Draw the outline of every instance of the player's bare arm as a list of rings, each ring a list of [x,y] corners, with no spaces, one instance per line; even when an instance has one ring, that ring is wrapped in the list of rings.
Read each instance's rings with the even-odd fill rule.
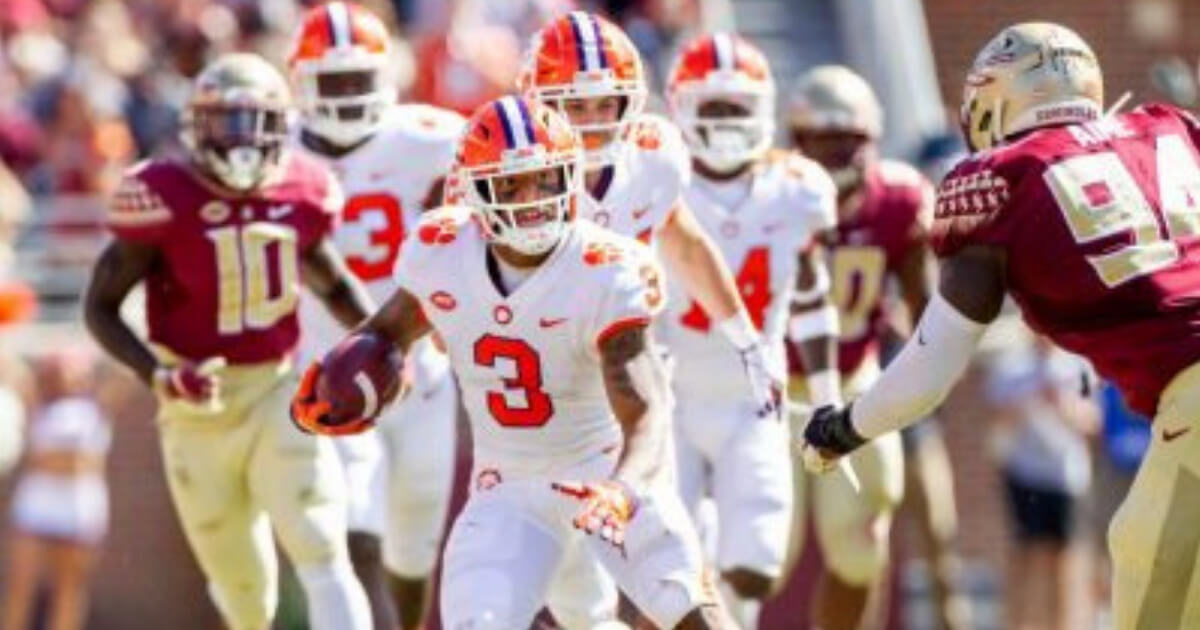
[[[896,273],[898,283],[901,296],[908,310],[910,318],[914,325],[921,317],[929,299],[935,282],[933,278],[936,267],[933,262],[932,252],[927,245],[910,248],[901,261]]]
[[[423,314],[421,306],[417,298],[403,288],[398,288],[387,301],[372,315],[362,322],[358,331],[375,334],[388,340],[402,351],[407,352],[410,346],[433,329]]]
[[[353,275],[331,241],[324,239],[306,252],[302,259],[302,268],[303,280],[314,296],[318,297],[343,326],[350,328],[355,326],[365,319],[374,309],[374,304],[363,286]]]
[[[737,315],[742,308],[735,281],[719,251],[681,199],[667,221],[659,230],[656,235],[660,241],[662,254],[674,270],[678,272],[687,292],[696,300],[715,321],[722,321]]]
[[[445,193],[445,186],[446,180],[444,176],[436,179],[431,183],[430,187],[422,201],[422,210],[425,211],[431,210],[440,206],[444,203]]]
[[[665,369],[660,359],[655,356],[648,343],[649,332],[646,327],[638,326],[627,329],[605,340],[600,347],[605,388],[614,414],[623,431],[624,444],[614,477],[637,487],[643,486],[657,474],[662,463],[663,429],[667,425],[669,386]]]
[[[133,371],[146,385],[152,383],[157,360],[144,343],[120,316],[120,305],[135,285],[147,276],[160,257],[157,247],[114,239],[101,253],[95,265],[84,299],[84,314],[87,327],[96,340],[108,353]]]

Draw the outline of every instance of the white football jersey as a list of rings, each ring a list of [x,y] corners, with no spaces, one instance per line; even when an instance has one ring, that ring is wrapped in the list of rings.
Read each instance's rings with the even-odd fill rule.
[[[761,330],[781,374],[785,365],[784,343],[790,303],[799,274],[799,255],[809,246],[817,233],[836,224],[836,188],[827,173],[816,163],[797,155],[772,154],[749,175],[730,182],[717,182],[696,176],[684,194],[688,207],[721,252],[738,285],[740,295],[754,324]],[[705,310],[684,292],[680,282],[671,283],[667,311],[657,324],[658,339],[669,347],[675,359],[675,380],[680,385],[697,384],[708,388],[740,384],[742,365],[731,343],[715,329]]]
[[[622,157],[613,165],[612,180],[601,199],[595,199],[586,194],[579,215],[625,236],[648,243],[653,232],[665,223],[691,177],[690,156],[679,129],[671,122],[659,115],[645,114],[632,124]]]
[[[388,299],[394,287],[391,276],[404,239],[420,219],[426,197],[435,181],[447,173],[454,161],[454,154],[465,120],[457,113],[421,104],[398,104],[386,113],[381,129],[364,143],[342,156],[330,157],[310,151],[301,142],[298,134],[292,138],[291,147],[309,154],[328,166],[341,183],[346,199],[340,220],[332,238],[351,270],[361,279],[378,306]],[[317,299],[301,300],[302,353],[307,359],[318,358],[334,343],[347,333]],[[415,378],[422,383],[447,369],[445,358],[427,342],[414,351]]]
[[[621,431],[612,414],[604,386],[598,347],[603,339],[629,325],[650,322],[662,306],[660,271],[647,247],[582,220],[575,223],[548,259],[508,297],[495,287],[487,268],[486,243],[468,207],[448,206],[423,216],[418,232],[407,240],[396,271],[396,282],[419,300],[426,316],[446,347],[471,421],[477,469],[502,470],[505,477],[549,474],[621,444]]]

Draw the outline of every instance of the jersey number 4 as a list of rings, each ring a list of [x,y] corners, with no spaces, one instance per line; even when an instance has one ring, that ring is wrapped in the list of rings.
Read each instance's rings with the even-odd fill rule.
[[[1122,234],[1131,235],[1128,244],[1108,249],[1105,253],[1086,256],[1106,286],[1114,287],[1134,278],[1158,271],[1177,262],[1182,254],[1173,239],[1200,235],[1200,168],[1183,138],[1173,134],[1158,137],[1156,144],[1156,165],[1160,215],[1150,203],[1135,177],[1115,152],[1109,151],[1072,157],[1050,167],[1044,177],[1060,208],[1076,242],[1084,244]]]
[[[766,310],[771,301],[770,282],[770,261],[768,247],[760,246],[749,250],[736,277],[736,281],[741,299],[746,308],[755,327],[761,331],[763,326]],[[681,316],[682,325],[700,331],[707,332],[711,326],[711,319],[699,303],[693,300],[688,311]]]
[[[543,389],[543,376],[538,352],[523,340],[487,334],[479,338],[474,345],[474,360],[477,365],[494,369],[499,359],[505,359],[512,367],[511,376],[502,377],[504,391],[488,391],[486,399],[489,412],[500,426],[516,428],[535,428],[546,424],[554,414],[553,401]],[[514,397],[523,399],[514,404]]]
[[[357,253],[346,256],[347,266],[361,279],[367,282],[389,277],[392,272],[405,236],[401,203],[396,197],[386,193],[370,193],[354,196],[348,200],[343,209],[343,219],[350,224],[370,219],[374,227],[366,234],[369,247],[361,254]]]

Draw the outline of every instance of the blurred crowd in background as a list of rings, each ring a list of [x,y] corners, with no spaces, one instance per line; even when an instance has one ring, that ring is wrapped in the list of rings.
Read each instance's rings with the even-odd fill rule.
[[[73,369],[87,341],[69,327],[41,327],[56,304],[74,313],[77,284],[62,288],[34,276],[57,264],[87,264],[99,232],[100,209],[124,168],[143,156],[177,150],[176,123],[192,78],[215,52],[253,50],[278,63],[298,16],[311,2],[284,0],[8,0],[0,3],[0,478],[19,464],[23,427],[65,395],[50,386],[52,372]],[[1012,322],[998,330],[971,377],[943,409],[961,517],[959,541],[966,567],[959,567],[966,594],[980,598],[971,627],[1094,628],[1105,590],[1102,524],[1125,492],[1146,441],[1147,427],[1134,419],[1114,392]],[[405,100],[428,102],[463,112],[511,88],[527,36],[552,16],[574,7],[607,13],[625,28],[644,54],[655,78],[663,75],[678,42],[697,31],[734,27],[734,6],[761,0],[368,0],[363,2],[387,20],[398,39],[396,67]],[[989,34],[1000,26],[1021,19],[1046,18],[1074,26],[1072,15],[1113,15],[1131,34],[1081,32],[1095,43],[1103,64],[1128,45],[1137,49],[1141,73],[1121,71],[1109,92],[1114,100],[1126,88],[1135,90],[1135,102],[1162,98],[1195,106],[1197,95],[1192,52],[1171,32],[1200,26],[1195,10],[1176,0],[1074,0],[1040,8],[1036,2],[970,3],[974,31]],[[146,397],[126,375],[102,365],[69,395],[95,399],[116,424],[116,453],[120,453],[123,435],[152,431]],[[112,485],[114,520],[123,505],[152,512],[164,530],[172,527],[159,474],[136,475],[137,467],[155,464],[152,442],[131,440]],[[939,50],[940,35],[958,19],[939,9],[953,3],[924,2],[941,91],[927,96],[952,106],[967,59]],[[962,149],[949,114],[943,126],[895,156],[916,163],[935,180]],[[917,563],[898,565],[902,594],[921,591],[904,578]],[[902,614],[909,627],[929,627],[934,614]],[[108,567],[133,567],[118,540]],[[16,265],[18,244],[36,242],[23,256],[34,264]],[[190,562],[177,539],[173,541],[174,562]],[[0,485],[0,498],[10,496],[16,473]],[[796,1],[795,11],[824,3]],[[980,7],[1003,4],[992,17]],[[980,36],[964,45],[973,50],[985,41]],[[779,76],[783,94],[791,77]]]

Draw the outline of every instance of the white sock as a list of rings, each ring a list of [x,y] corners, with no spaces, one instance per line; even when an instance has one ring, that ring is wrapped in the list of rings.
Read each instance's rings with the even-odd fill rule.
[[[312,630],[372,630],[373,624],[368,600],[348,561],[343,559],[328,564],[310,565],[296,568],[296,572],[306,594],[309,623]]]
[[[759,600],[741,598],[726,582],[722,581],[720,591],[729,614],[742,630],[757,630],[762,604]]]

